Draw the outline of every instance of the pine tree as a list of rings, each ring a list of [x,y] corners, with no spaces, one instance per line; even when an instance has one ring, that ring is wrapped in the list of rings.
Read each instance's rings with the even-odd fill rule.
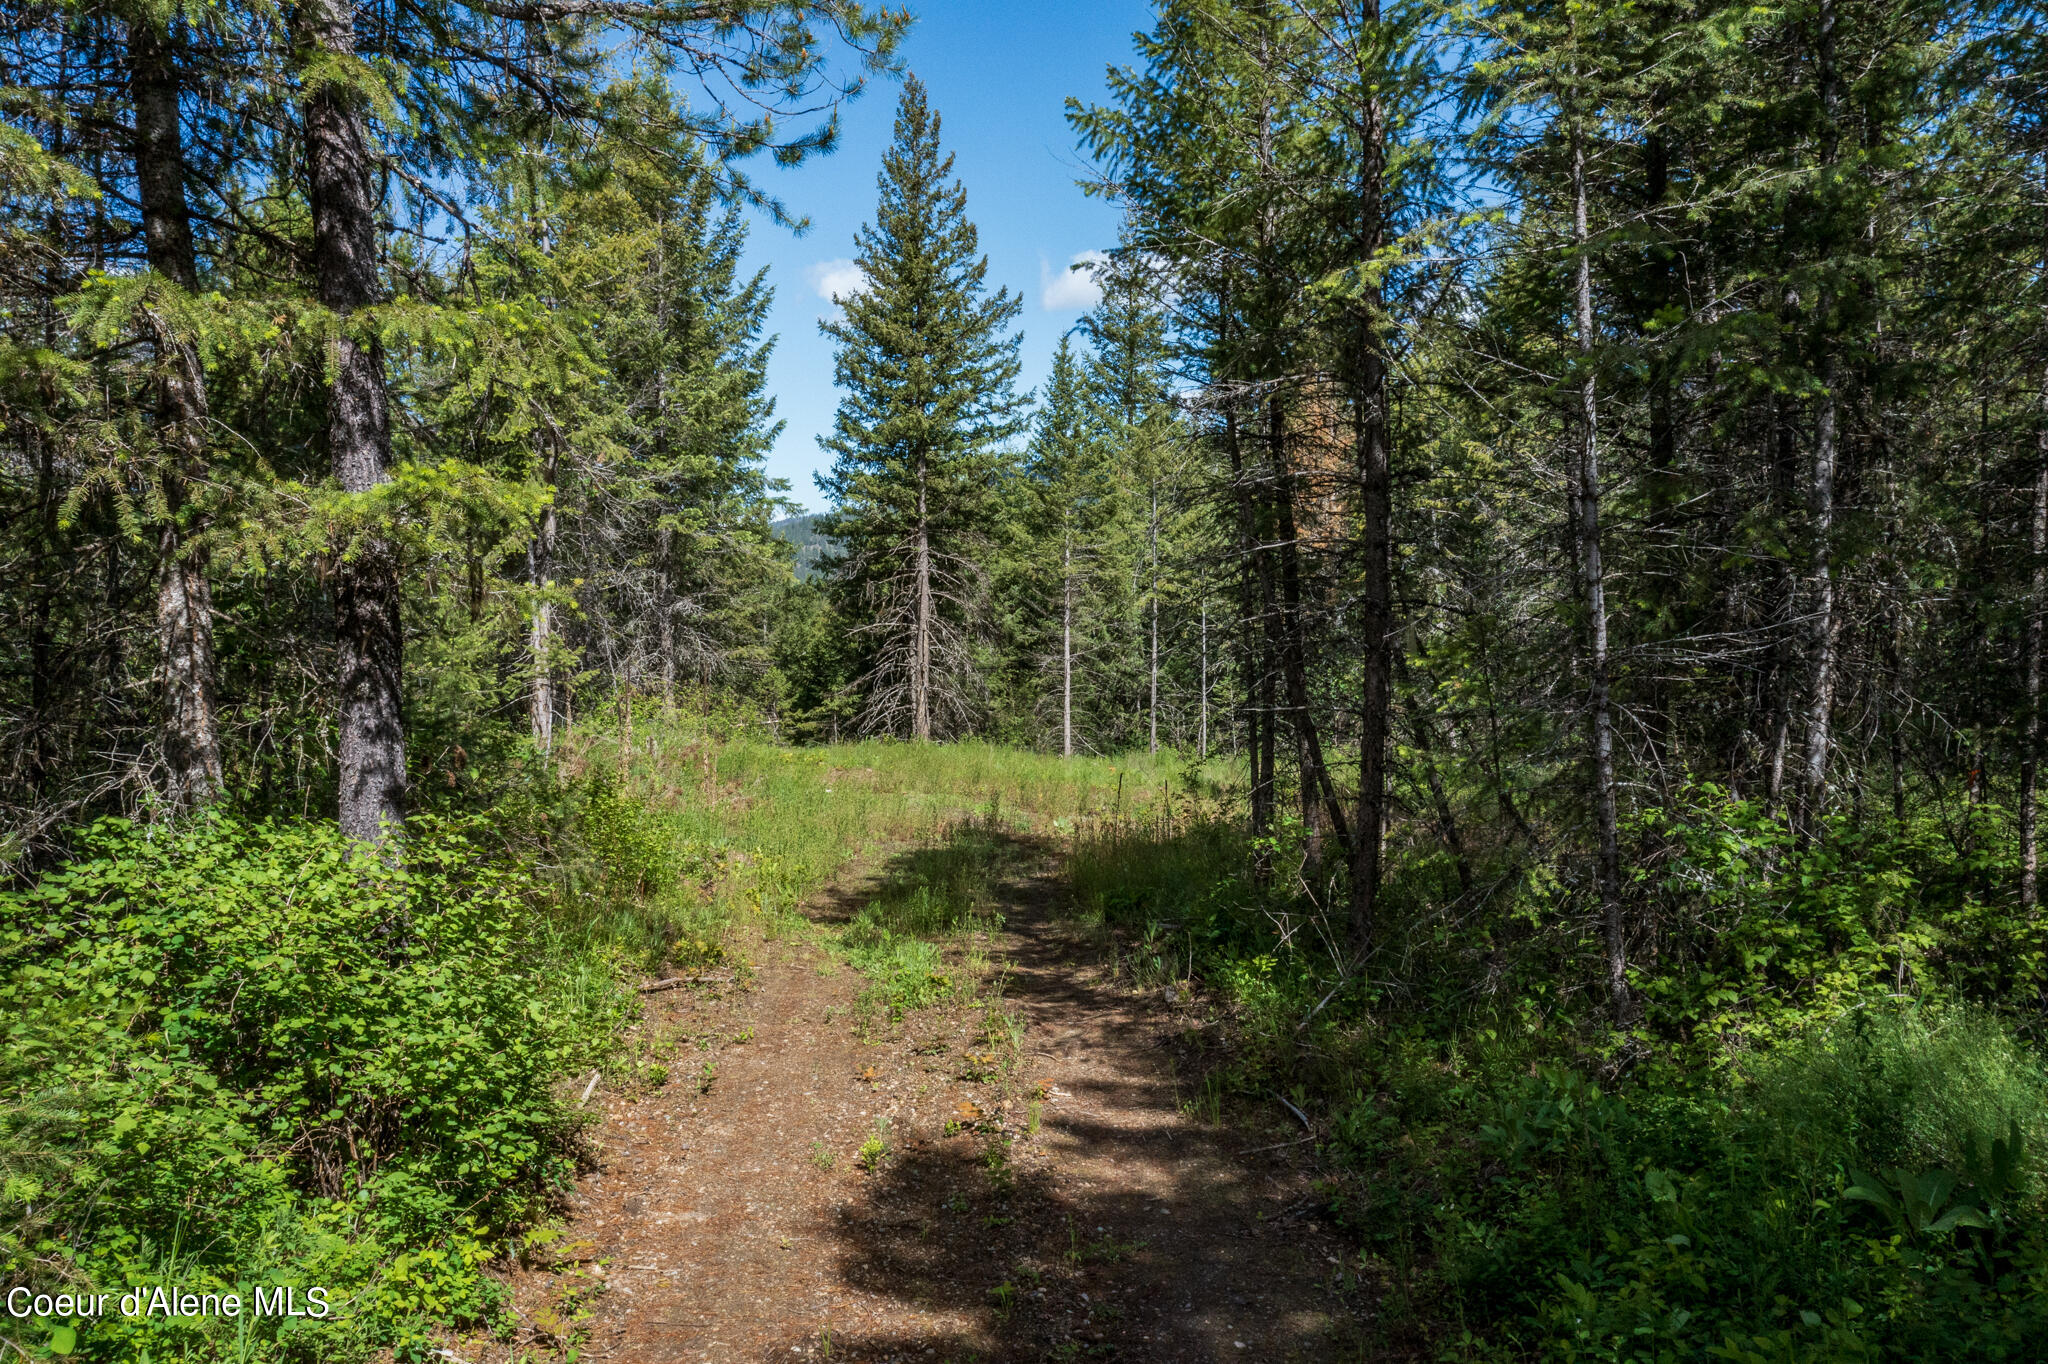
[[[1097,672],[1120,646],[1128,595],[1124,588],[1124,497],[1115,462],[1116,451],[1089,400],[1082,360],[1064,337],[1055,352],[1042,406],[1019,476],[1020,492],[1015,539],[1017,568],[1009,591],[1018,642],[1038,710],[1057,709],[1060,754],[1070,757],[1116,723],[1119,699]]]
[[[1143,706],[1148,751],[1158,751],[1161,671],[1162,529],[1172,512],[1173,485],[1168,456],[1177,439],[1166,370],[1169,353],[1164,316],[1158,304],[1159,281],[1145,254],[1126,240],[1097,274],[1103,296],[1081,324],[1095,347],[1088,375],[1091,400],[1143,525],[1134,577],[1142,588],[1144,618],[1139,631],[1145,687]]]
[[[833,569],[835,604],[867,639],[861,674],[866,728],[925,740],[964,728],[971,716],[971,635],[985,592],[976,562],[995,515],[992,492],[1004,442],[1022,429],[1022,399],[1014,392],[1021,335],[1008,332],[1022,305],[1006,288],[990,295],[976,230],[965,214],[965,191],[952,175],[953,157],[940,151],[940,117],[929,108],[924,85],[913,77],[906,84],[881,174],[876,218],[857,235],[857,261],[866,282],[821,329],[838,343],[834,378],[844,394],[823,447],[836,457],[831,472],[818,480],[836,508],[818,527],[842,545]]]

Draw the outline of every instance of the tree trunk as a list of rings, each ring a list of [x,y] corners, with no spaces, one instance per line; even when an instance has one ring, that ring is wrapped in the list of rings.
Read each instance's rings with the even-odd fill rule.
[[[223,773],[217,711],[210,589],[204,546],[190,541],[182,521],[187,483],[200,473],[205,456],[207,411],[203,370],[195,347],[152,308],[148,313],[158,364],[158,419],[166,457],[161,477],[165,518],[159,538],[159,573],[156,606],[162,716],[161,744],[168,775],[165,796],[173,812],[205,806],[221,792]],[[142,19],[128,24],[128,44],[136,129],[135,159],[145,250],[151,269],[190,293],[198,289],[196,257],[185,193],[179,109],[179,81],[167,32]]]
[[[1201,603],[1200,630],[1200,650],[1198,755],[1203,761],[1208,757],[1209,691],[1208,627],[1206,594]]]
[[[1814,838],[1825,815],[1837,630],[1832,563],[1832,533],[1838,414],[1838,365],[1829,333],[1832,296],[1823,288],[1817,300],[1816,329],[1822,349],[1822,388],[1815,416],[1815,437],[1806,490],[1812,599],[1809,608],[1808,685],[1803,723],[1805,745],[1794,829],[1801,840]],[[1835,12],[1831,0],[1821,0],[1817,11],[1819,82],[1823,108],[1821,163],[1831,167],[1836,160],[1838,93],[1834,57]]]
[[[675,700],[675,604],[673,598],[672,575],[673,531],[665,526],[657,530],[656,604],[658,613],[657,635],[664,713],[673,712]]]
[[[1242,599],[1248,607],[1242,618],[1247,631],[1241,661],[1245,742],[1250,778],[1249,802],[1255,877],[1262,885],[1270,874],[1270,859],[1265,846],[1273,822],[1272,793],[1265,756],[1270,750],[1271,712],[1261,706],[1270,702],[1259,637],[1259,617],[1270,609],[1255,496],[1244,467],[1238,420],[1234,404],[1227,404],[1224,411],[1226,446],[1238,508]]]
[[[1072,629],[1074,588],[1072,558],[1072,539],[1069,531],[1063,545],[1062,626],[1062,757],[1070,759],[1073,755],[1072,704]]]
[[[917,515],[914,550],[915,625],[912,646],[910,687],[912,716],[912,738],[920,743],[931,739],[931,715],[930,696],[933,616],[932,576],[925,486],[920,476],[917,497]]]
[[[1307,634],[1299,558],[1298,533],[1293,511],[1291,476],[1286,457],[1287,434],[1284,408],[1277,395],[1268,403],[1268,430],[1274,486],[1281,593],[1280,604],[1281,663],[1288,707],[1293,716],[1297,742],[1301,815],[1308,832],[1310,864],[1320,864],[1322,827],[1325,819],[1348,858],[1350,854],[1350,831],[1328,770],[1307,690]]]
[[[547,595],[553,587],[552,571],[558,531],[556,507],[552,499],[543,507],[528,549],[529,580],[538,594],[531,623],[529,646],[534,675],[531,703],[531,727],[534,741],[544,755],[551,754],[556,704],[552,675],[552,604]],[[543,458],[543,482],[551,491],[556,487],[559,473],[559,452],[551,439]]]
[[[1408,707],[1410,727],[1416,746],[1426,786],[1437,822],[1439,835],[1453,858],[1453,867],[1459,886],[1461,899],[1469,899],[1474,886],[1474,875],[1466,846],[1436,760],[1432,717],[1419,702]]]
[[[1148,533],[1150,565],[1150,627],[1149,676],[1149,752],[1156,755],[1158,747],[1159,678],[1159,581],[1158,558],[1158,494],[1156,480],[1151,488]]]
[[[1358,816],[1352,825],[1350,937],[1362,955],[1374,942],[1386,809],[1387,753],[1392,685],[1392,596],[1390,440],[1386,363],[1376,325],[1381,303],[1378,286],[1372,286],[1357,317],[1351,371],[1356,469],[1360,492],[1359,543],[1363,579],[1358,622],[1361,650]],[[1360,70],[1360,146],[1356,259],[1376,258],[1385,240],[1383,189],[1385,123],[1377,69]],[[1364,0],[1364,24],[1376,29],[1380,18],[1378,0]]]
[[[2020,899],[2022,907],[2030,916],[2038,908],[2038,769],[2042,724],[2042,697],[2044,633],[2044,611],[2048,611],[2048,374],[2044,374],[2041,391],[2042,425],[2037,437],[2037,467],[2032,507],[2030,545],[2033,559],[2030,596],[2025,627],[2026,708],[2020,776],[2019,827],[2021,859]]]
[[[362,98],[339,84],[308,84],[304,107],[309,202],[319,300],[339,317],[343,330],[332,343],[327,439],[333,473],[345,493],[364,493],[387,480],[390,449],[388,402],[381,348],[346,331],[353,313],[379,300],[376,211]],[[403,643],[399,567],[395,545],[372,536],[336,555],[334,585],[338,640],[340,769],[339,826],[352,838],[375,841],[402,825],[406,775],[402,704]],[[302,45],[327,60],[354,55],[354,9],[350,0],[309,0],[299,13]]]
[[[1577,348],[1584,368],[1579,387],[1581,431],[1575,528],[1587,613],[1589,755],[1592,771],[1597,847],[1597,880],[1605,939],[1607,991],[1618,1022],[1626,1022],[1629,1008],[1626,948],[1621,899],[1608,648],[1608,629],[1600,521],[1602,489],[1598,441],[1596,377],[1592,364],[1594,343],[1583,141],[1574,129],[1572,147],[1573,237],[1575,260],[1575,324]]]
[[[1813,590],[1809,610],[1809,684],[1804,720],[1804,749],[1799,788],[1798,831],[1802,839],[1814,838],[1825,814],[1831,719],[1835,685],[1834,668],[1837,625],[1832,567],[1833,486],[1837,449],[1836,365],[1831,354],[1823,363],[1823,388],[1816,419],[1816,435],[1807,491],[1810,544],[1809,573]]]

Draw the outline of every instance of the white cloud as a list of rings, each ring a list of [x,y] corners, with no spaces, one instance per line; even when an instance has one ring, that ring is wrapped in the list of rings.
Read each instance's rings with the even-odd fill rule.
[[[839,258],[815,263],[806,268],[806,277],[819,297],[830,302],[864,292],[869,284],[858,264],[851,259]]]
[[[1041,307],[1046,311],[1084,311],[1094,306],[1100,299],[1101,292],[1094,270],[1107,262],[1107,256],[1102,251],[1090,250],[1074,255],[1069,266],[1056,272],[1041,255]]]

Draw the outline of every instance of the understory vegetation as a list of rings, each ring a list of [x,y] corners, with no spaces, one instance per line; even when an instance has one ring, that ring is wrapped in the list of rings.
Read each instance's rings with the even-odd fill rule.
[[[1690,939],[1665,944],[1673,969],[1643,975],[1643,1020],[1621,1036],[1592,1023],[1571,992],[1590,942],[1559,931],[1541,881],[1522,886],[1506,943],[1446,922],[1422,862],[1387,888],[1407,912],[1388,928],[1401,968],[1378,979],[1349,975],[1324,907],[1256,882],[1252,850],[1235,826],[1104,827],[1071,836],[1066,855],[1076,911],[1116,935],[1126,976],[1141,987],[1199,984],[1231,1031],[1188,1106],[1215,1116],[1288,1102],[1314,1116],[1331,1211],[1361,1242],[1354,1274],[1381,1296],[1371,1328],[1377,1348],[1473,1359],[1980,1360],[2032,1358],[2048,1324],[2048,1077],[2038,1050],[2036,1002],[2014,984],[2030,978],[2040,930],[1985,902],[1999,852],[1962,860],[1940,831],[1922,827],[1875,839],[1845,830],[1824,852],[1789,849],[1759,812],[1723,798],[1698,805],[1665,871],[1639,888],[1690,920]]]
[[[861,979],[854,1028],[896,1037],[941,1003],[981,1011],[974,1074],[1011,1084],[1020,1028],[990,949],[1019,884],[1092,930],[1118,978],[1185,1022],[1184,1106],[1218,1125],[1284,1113],[1348,1244],[1335,1299],[1358,1307],[1366,1357],[1570,1361],[2027,1360],[2048,1340],[2048,984],[2040,779],[2048,726],[2048,9],[2020,0],[1153,0],[1122,61],[1064,109],[1116,236],[1040,299],[1085,298],[1030,388],[1019,295],[992,274],[932,84],[905,67],[911,13],[844,0],[0,1],[0,1279],[33,1310],[0,1319],[0,1351],[117,1360],[425,1360],[458,1328],[566,1357],[589,1281],[515,1321],[507,1267],[548,1268],[597,1089],[690,1083],[638,1032],[640,987],[747,986],[762,941],[801,934]],[[766,462],[785,434],[769,384],[773,287],[748,234],[803,225],[749,168],[827,155],[869,81],[900,83],[871,216],[826,271],[836,405],[811,517]],[[333,1289],[333,1316],[90,1313],[79,1297],[170,1285],[214,1294]],[[856,1163],[887,1170],[893,1136],[877,1124]]]
[[[631,1044],[638,983],[662,976],[744,972],[761,940],[821,931],[794,907],[867,853],[911,849],[852,919],[817,939],[870,980],[858,1026],[885,1030],[913,1010],[956,997],[984,1007],[991,1071],[1006,1069],[1017,1040],[975,936],[997,926],[988,887],[1021,832],[1056,818],[1098,820],[1158,798],[1166,769],[1059,760],[980,744],[921,749],[883,741],[795,750],[721,716],[675,717],[649,706],[565,736],[556,763],[498,791],[489,811],[413,816],[402,863],[376,858],[323,821],[214,815],[172,827],[108,818],[79,835],[74,856],[23,892],[0,894],[0,974],[10,995],[0,1149],[5,1181],[0,1243],[12,1281],[49,1296],[162,1288],[241,1295],[243,1317],[53,1313],[13,1340],[25,1350],[101,1359],[364,1359],[382,1349],[424,1360],[449,1327],[513,1332],[501,1270],[517,1256],[544,1263],[582,1150],[584,1076],[631,1087],[670,1083]],[[329,1290],[326,1318],[254,1317],[256,1289]],[[529,1344],[545,1352],[574,1345],[573,1319]]]

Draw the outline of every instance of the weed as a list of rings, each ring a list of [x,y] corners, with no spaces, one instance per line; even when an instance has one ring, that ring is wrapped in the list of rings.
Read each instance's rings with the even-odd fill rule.
[[[820,1171],[829,1172],[836,1167],[836,1155],[820,1141],[814,1140],[810,1148],[810,1160]]]
[[[1010,1158],[1010,1142],[999,1133],[992,1135],[984,1148],[982,1162],[993,1191],[999,1195],[1007,1194],[1015,1187],[1015,1171]]]
[[[716,1062],[712,1060],[707,1060],[703,1063],[698,1080],[698,1091],[700,1095],[708,1095],[712,1092],[717,1076],[717,1069]]]
[[[998,1320],[1007,1321],[1016,1306],[1018,1295],[1018,1288],[1013,1284],[1006,1281],[989,1290],[988,1295]]]
[[[873,1130],[859,1149],[856,1162],[864,1170],[872,1174],[878,1170],[891,1151],[888,1119],[879,1116],[875,1121]]]
[[[964,1081],[974,1083],[986,1083],[996,1080],[1001,1074],[1000,1058],[994,1052],[968,1052],[963,1058],[963,1065],[959,1078]]]

